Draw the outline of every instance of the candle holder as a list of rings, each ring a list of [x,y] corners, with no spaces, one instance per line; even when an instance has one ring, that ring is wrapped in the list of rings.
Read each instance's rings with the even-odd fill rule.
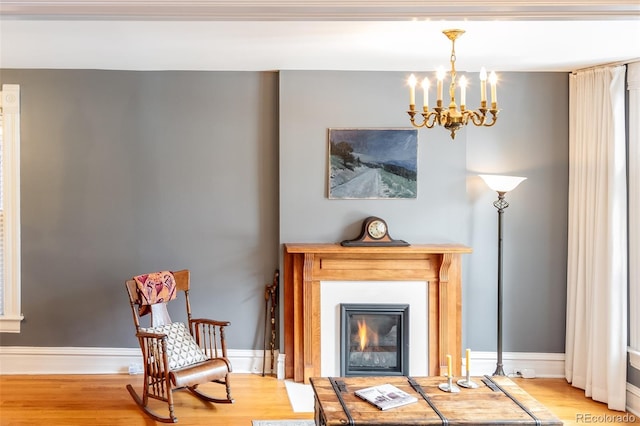
[[[458,380],[457,383],[461,387],[474,389],[479,387],[479,385],[470,379],[470,372],[467,368],[466,374],[466,378]]]
[[[439,384],[439,389],[445,392],[454,393],[458,393],[461,391],[460,390],[457,386],[452,383],[452,376],[448,376],[448,381],[444,383]]]

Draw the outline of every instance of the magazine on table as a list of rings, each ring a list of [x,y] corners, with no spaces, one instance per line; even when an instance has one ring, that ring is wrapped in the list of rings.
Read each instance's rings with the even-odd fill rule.
[[[390,384],[383,384],[381,385],[375,386],[362,389],[355,392],[356,396],[357,396],[372,404],[382,410],[385,410],[417,402],[417,398],[405,392]]]

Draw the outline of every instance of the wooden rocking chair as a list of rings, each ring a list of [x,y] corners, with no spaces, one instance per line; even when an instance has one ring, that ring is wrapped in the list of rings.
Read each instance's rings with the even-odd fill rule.
[[[202,400],[219,403],[233,403],[230,390],[229,375],[232,370],[231,364],[227,358],[227,351],[225,339],[225,328],[230,322],[205,319],[193,319],[189,300],[190,274],[188,270],[174,272],[176,293],[184,292],[188,325],[178,322],[173,322],[148,328],[140,327],[140,309],[142,304],[136,281],[132,279],[125,282],[131,306],[136,333],[142,353],[144,369],[144,380],[141,398],[130,383],[127,388],[134,400],[144,412],[157,421],[169,423],[177,423],[177,418],[174,414],[174,404],[172,391],[182,388],[186,388]],[[197,385],[212,382],[224,385],[227,398],[214,398],[199,390]],[[148,408],[150,398],[168,403],[169,417],[164,417],[158,415]]]

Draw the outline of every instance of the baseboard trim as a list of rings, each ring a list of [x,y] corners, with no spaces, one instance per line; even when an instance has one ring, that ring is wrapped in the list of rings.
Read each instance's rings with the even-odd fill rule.
[[[135,370],[143,364],[139,348],[103,348],[81,347],[6,347],[0,346],[0,374],[6,375],[25,374],[124,374],[129,373],[131,366]],[[228,356],[235,372],[244,373],[262,373],[263,367],[263,350],[228,350]],[[271,362],[271,354],[267,350],[265,362],[265,374],[273,374],[270,370]],[[285,370],[279,364],[284,362],[276,351],[274,359],[278,360],[278,365],[274,365],[274,375],[280,369]]]
[[[0,374],[119,374],[128,373],[131,366],[140,366],[142,362],[139,348],[103,348],[81,347],[40,347],[0,346]],[[564,354],[552,353],[537,353],[507,352],[503,355],[504,370],[509,375],[518,369],[534,369],[537,377],[564,377]],[[265,374],[274,374],[279,378],[284,378],[285,354],[274,353],[274,372],[271,371],[271,354],[269,350],[265,354],[260,350],[227,350],[235,372],[246,373],[262,373],[264,356]],[[496,364],[496,352],[473,352],[470,361],[472,375],[492,374]],[[465,367],[462,358],[463,372]]]
[[[565,359],[565,353],[536,353],[514,352],[503,352],[502,360],[504,372],[509,376],[514,375],[516,370],[531,369],[535,371],[535,376],[542,378],[561,378],[565,377],[564,371]],[[471,368],[470,373],[475,376],[479,376],[487,374],[491,374],[496,370],[497,356],[496,352],[478,352],[472,351],[470,359]],[[465,360],[463,357],[462,362],[462,371],[465,371]]]
[[[633,414],[638,417],[640,417],[640,389],[632,384],[627,383],[626,387],[627,391],[627,404],[626,402],[627,411]]]

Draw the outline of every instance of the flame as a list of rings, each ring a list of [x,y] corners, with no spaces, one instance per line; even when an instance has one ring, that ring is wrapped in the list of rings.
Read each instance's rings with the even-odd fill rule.
[[[362,321],[358,320],[358,333],[360,345],[360,350],[364,352],[364,349],[367,345],[368,342],[367,329],[366,323],[363,319]]]

